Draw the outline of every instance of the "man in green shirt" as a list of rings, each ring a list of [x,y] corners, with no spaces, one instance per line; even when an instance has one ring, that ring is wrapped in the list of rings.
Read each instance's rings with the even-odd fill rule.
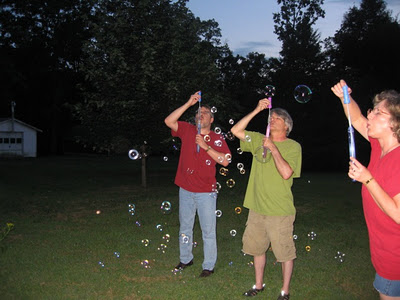
[[[291,188],[293,182],[293,178],[300,177],[301,167],[301,147],[299,143],[287,137],[292,129],[294,123],[286,110],[277,108],[271,110],[270,127],[270,136],[268,137],[260,133],[245,130],[250,121],[260,112],[269,107],[270,99],[261,99],[256,108],[231,128],[231,132],[240,139],[240,146],[243,151],[251,152],[253,156],[252,166],[243,206],[249,209],[249,213],[243,238],[243,252],[254,257],[254,263],[256,283],[253,288],[243,294],[247,296],[254,296],[263,291],[265,285],[263,281],[266,258],[266,252],[270,245],[278,262],[281,262],[282,268],[283,283],[278,300],[289,300],[289,289],[296,251],[293,239],[293,226],[296,211],[294,206]]]

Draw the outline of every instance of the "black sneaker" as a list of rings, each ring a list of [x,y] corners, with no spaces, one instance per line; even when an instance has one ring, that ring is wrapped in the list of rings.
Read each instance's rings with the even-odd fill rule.
[[[204,269],[199,276],[200,277],[207,277],[214,273],[214,270],[208,270]]]
[[[249,297],[255,296],[259,293],[264,291],[265,284],[264,283],[261,289],[257,289],[255,284],[254,286],[253,284],[253,287],[249,290],[242,294],[245,296],[251,296]]]
[[[185,268],[190,266],[193,265],[193,258],[191,261],[186,264],[185,264],[181,262],[174,268],[177,270],[181,270],[185,269]]]

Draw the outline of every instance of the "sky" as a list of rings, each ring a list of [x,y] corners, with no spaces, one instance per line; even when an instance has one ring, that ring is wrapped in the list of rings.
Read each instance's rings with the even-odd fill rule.
[[[278,57],[281,46],[281,43],[274,32],[273,13],[280,12],[280,7],[275,0],[189,0],[187,6],[193,12],[195,16],[203,20],[213,19],[218,22],[222,35],[222,42],[227,44],[234,54],[245,56],[250,52],[256,52],[263,53],[268,57]],[[321,35],[322,40],[328,37],[332,37],[340,27],[343,19],[343,15],[353,6],[359,7],[361,0],[325,0],[322,7],[325,11],[325,18],[317,21],[316,25],[313,26]],[[387,8],[392,11],[392,16],[400,18],[400,0],[386,0]]]

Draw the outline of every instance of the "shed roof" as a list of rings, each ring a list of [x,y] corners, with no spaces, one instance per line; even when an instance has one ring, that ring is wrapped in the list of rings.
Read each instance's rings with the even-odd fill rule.
[[[14,122],[20,123],[20,124],[30,128],[39,132],[43,132],[42,130],[35,127],[24,122],[14,118]],[[12,118],[0,118],[0,124],[3,123],[5,123],[9,121],[12,121]]]

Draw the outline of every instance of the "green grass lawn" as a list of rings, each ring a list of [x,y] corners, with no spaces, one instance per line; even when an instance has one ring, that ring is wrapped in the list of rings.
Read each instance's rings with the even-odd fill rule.
[[[213,276],[199,279],[203,257],[201,233],[197,221],[195,229],[194,265],[179,273],[171,272],[179,261],[178,234],[178,189],[173,183],[177,161],[175,156],[165,162],[161,157],[149,157],[147,188],[141,187],[140,161],[133,161],[126,157],[87,156],[83,155],[14,160],[0,160],[0,226],[4,227],[7,222],[13,222],[15,227],[0,244],[0,299],[243,299],[242,293],[254,285],[254,270],[251,257],[241,254],[241,240],[248,212],[244,207],[239,215],[234,210],[242,205],[250,167],[245,165],[246,175],[241,175],[233,162],[229,167],[229,174],[225,177],[218,174],[217,178],[222,187],[218,197],[218,208],[223,212],[217,223],[218,237],[218,261]],[[292,299],[379,299],[372,286],[374,272],[370,260],[367,232],[361,206],[360,185],[349,180],[344,169],[343,173],[304,173],[300,179],[296,179],[293,188],[297,210],[295,228],[297,255],[291,288]],[[273,255],[269,250],[265,275],[266,290],[256,298],[276,299],[281,288],[281,270]],[[162,201],[169,201],[172,206],[171,214],[164,214],[160,208]],[[335,257],[337,251],[345,253],[345,262],[339,263]],[[235,179],[235,187],[229,188],[225,183],[230,178]],[[136,204],[134,216],[129,214],[128,204]],[[307,234],[312,231],[316,233],[316,239],[310,240]],[[150,241],[146,247],[141,241],[146,239]],[[230,230],[236,230],[236,237],[230,234]],[[148,260],[147,269],[142,265]],[[169,242],[165,237],[170,234]]]

